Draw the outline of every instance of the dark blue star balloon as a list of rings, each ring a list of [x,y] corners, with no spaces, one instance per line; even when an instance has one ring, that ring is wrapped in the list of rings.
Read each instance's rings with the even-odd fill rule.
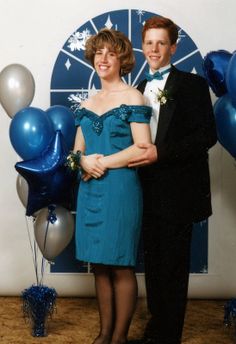
[[[50,204],[59,204],[67,208],[70,208],[70,203],[72,183],[72,177],[71,173],[65,165],[67,154],[68,156],[68,150],[66,147],[63,136],[60,130],[57,130],[53,139],[45,151],[37,158],[16,163],[15,167],[18,172],[25,178],[28,183],[29,189],[28,200],[26,210],[26,215],[29,216],[34,214],[38,210]]]

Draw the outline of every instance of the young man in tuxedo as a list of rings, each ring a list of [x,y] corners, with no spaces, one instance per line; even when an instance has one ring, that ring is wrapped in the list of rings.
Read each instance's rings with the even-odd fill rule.
[[[209,217],[212,213],[208,159],[208,151],[217,141],[215,124],[208,86],[204,78],[193,74],[180,71],[171,64],[171,56],[175,53],[178,34],[177,26],[168,18],[158,17],[151,17],[144,25],[142,35],[143,52],[150,68],[150,72],[138,87],[147,99],[149,105],[153,106],[153,115],[150,123],[153,143],[142,157],[131,161],[130,166],[141,166],[153,162],[157,158],[156,162],[147,166],[140,168],[140,174],[143,187],[144,199],[144,209],[143,232],[147,302],[151,317],[146,327],[143,339],[129,342],[132,343],[155,344],[179,344],[181,341],[187,298],[189,271],[191,238],[193,223],[201,221]]]

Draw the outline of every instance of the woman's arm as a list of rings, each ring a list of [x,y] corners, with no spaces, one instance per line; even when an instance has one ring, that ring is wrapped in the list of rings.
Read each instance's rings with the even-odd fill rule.
[[[145,148],[141,148],[136,144],[147,143],[151,143],[151,139],[150,130],[149,124],[132,122],[131,125],[130,123],[133,138],[134,144],[123,150],[117,153],[99,158],[99,160],[105,168],[118,168],[128,166],[130,160],[134,158],[136,158],[142,155]]]
[[[104,173],[106,169],[105,168],[100,162],[98,159],[104,156],[100,154],[93,154],[86,156],[82,155],[80,159],[80,165],[85,173],[86,178],[88,181],[88,175],[97,178],[101,177]],[[85,142],[81,127],[78,127],[76,134],[74,147],[73,151],[75,152],[80,151],[83,153],[85,150]]]
[[[77,128],[75,140],[74,145],[73,151],[75,152],[80,151],[83,153],[85,150],[85,142],[82,131],[80,126],[77,127]]]

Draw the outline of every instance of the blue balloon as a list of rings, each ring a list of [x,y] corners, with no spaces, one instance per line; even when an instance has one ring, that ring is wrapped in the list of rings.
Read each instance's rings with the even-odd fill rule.
[[[229,52],[225,50],[217,50],[219,51],[214,51],[210,52],[204,57],[203,64],[203,70],[207,81],[212,90],[217,97],[221,97],[223,95],[227,93],[226,78],[226,74],[229,62],[232,56],[233,55]]]
[[[27,107],[17,112],[11,122],[9,130],[10,139],[11,143],[15,150],[21,158],[28,160],[28,159],[32,159],[40,155],[43,150],[48,146],[51,139],[54,134],[54,132],[52,124],[46,113],[42,110],[38,108],[31,107]]]
[[[59,204],[66,208],[71,208],[71,197],[73,176],[70,170],[65,166],[66,158],[68,154],[68,150],[65,145],[63,137],[60,131],[57,131],[54,136],[50,144],[44,152],[37,158],[16,163],[15,167],[18,172],[25,178],[28,183],[29,189],[26,211],[27,216],[33,215],[38,210],[52,204]]]
[[[66,144],[68,148],[68,149],[72,149],[74,144],[75,137],[76,131],[74,115],[74,113],[67,107],[59,105],[55,105],[55,106],[50,107],[46,112],[48,116],[51,120],[53,124],[54,130],[61,130],[62,133]]]
[[[230,60],[229,63],[226,76],[226,82],[228,90],[228,92],[234,104],[236,104],[236,52],[234,52],[233,55]]]
[[[236,106],[232,102],[231,97],[227,94],[217,100],[214,106],[214,111],[216,122],[217,132],[219,141],[226,150],[236,159]]]

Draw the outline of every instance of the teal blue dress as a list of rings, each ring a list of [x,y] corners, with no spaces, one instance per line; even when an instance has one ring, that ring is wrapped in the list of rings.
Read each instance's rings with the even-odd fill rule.
[[[104,176],[98,179],[92,179],[87,182],[81,181],[78,193],[76,224],[76,259],[86,262],[122,266],[135,266],[141,226],[142,212],[142,193],[139,178],[137,173],[137,169],[125,167],[107,170]],[[97,153],[105,155],[110,155],[118,152],[128,147],[133,144],[130,122],[150,123],[151,107],[134,105],[122,105],[99,116],[95,113],[85,108],[79,108],[76,112],[76,126],[81,126],[86,146],[85,155]]]

